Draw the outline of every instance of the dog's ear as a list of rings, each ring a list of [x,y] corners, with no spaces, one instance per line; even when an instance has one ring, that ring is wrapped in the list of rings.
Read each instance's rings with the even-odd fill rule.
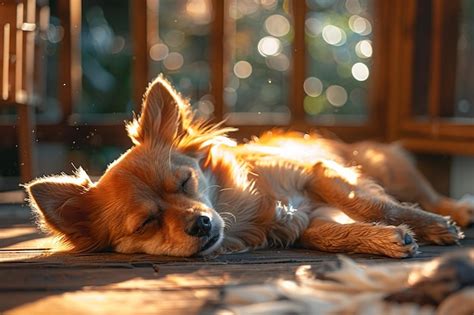
[[[87,193],[92,185],[93,185],[86,173],[82,169],[74,176],[69,176],[65,175],[42,178],[37,179],[25,185],[31,207],[36,211],[41,227],[45,230],[61,237],[61,239],[79,251],[88,251],[97,249],[99,240],[94,238],[94,234],[92,224],[92,206],[89,202],[85,200]]]
[[[181,132],[183,127],[182,125],[183,111],[186,111],[188,106],[179,94],[164,77],[160,74],[148,87],[144,95],[140,117],[127,126],[127,130],[130,137],[135,144],[150,142],[172,143],[177,134]]]

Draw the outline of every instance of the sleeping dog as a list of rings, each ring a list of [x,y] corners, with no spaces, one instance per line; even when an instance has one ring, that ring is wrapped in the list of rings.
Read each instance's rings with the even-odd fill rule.
[[[31,205],[44,229],[57,236],[73,250],[85,252],[112,249],[118,252],[181,256],[216,254],[271,247],[301,246],[305,248],[331,252],[352,252],[376,254],[399,258],[413,256],[417,250],[417,241],[442,245],[456,243],[463,236],[456,224],[466,226],[474,220],[474,208],[438,194],[417,170],[408,156],[399,146],[366,142],[350,144],[321,137],[317,133],[303,134],[294,132],[270,131],[244,144],[238,144],[226,135],[234,129],[210,123],[194,115],[188,103],[161,74],[149,86],[144,96],[141,115],[128,124],[127,131],[134,145],[110,165],[97,182],[92,182],[81,168],[73,175],[60,175],[39,178],[25,185]]]

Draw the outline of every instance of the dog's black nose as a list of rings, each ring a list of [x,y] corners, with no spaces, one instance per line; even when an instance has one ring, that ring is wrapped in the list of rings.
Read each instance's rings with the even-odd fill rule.
[[[199,216],[193,224],[191,228],[187,233],[192,236],[200,237],[209,235],[210,232],[212,227],[211,221],[209,217],[207,216]]]

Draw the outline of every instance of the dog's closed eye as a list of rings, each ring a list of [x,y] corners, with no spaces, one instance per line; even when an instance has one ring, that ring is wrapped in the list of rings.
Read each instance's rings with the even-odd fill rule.
[[[156,222],[158,217],[150,215],[152,216],[149,216],[135,229],[134,234],[140,234],[144,232],[151,224]]]
[[[180,179],[179,184],[178,191],[185,194],[192,195],[196,193],[197,189],[197,181],[193,172],[192,170],[186,172],[184,176]]]

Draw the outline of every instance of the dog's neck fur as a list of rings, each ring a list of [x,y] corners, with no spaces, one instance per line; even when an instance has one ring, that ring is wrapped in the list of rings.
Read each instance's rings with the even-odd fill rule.
[[[304,210],[295,212],[294,206],[301,206],[302,199],[297,193],[300,184],[287,177],[288,171],[286,173],[286,178],[279,173],[284,165],[268,166],[256,165],[239,157],[235,152],[239,147],[218,144],[210,146],[206,156],[201,165],[211,187],[209,193],[213,207],[225,221],[225,237],[222,248],[224,252],[244,251],[250,249],[261,248],[274,245],[286,247],[295,242],[308,223],[308,217]],[[295,169],[295,176],[301,177],[302,169]]]

